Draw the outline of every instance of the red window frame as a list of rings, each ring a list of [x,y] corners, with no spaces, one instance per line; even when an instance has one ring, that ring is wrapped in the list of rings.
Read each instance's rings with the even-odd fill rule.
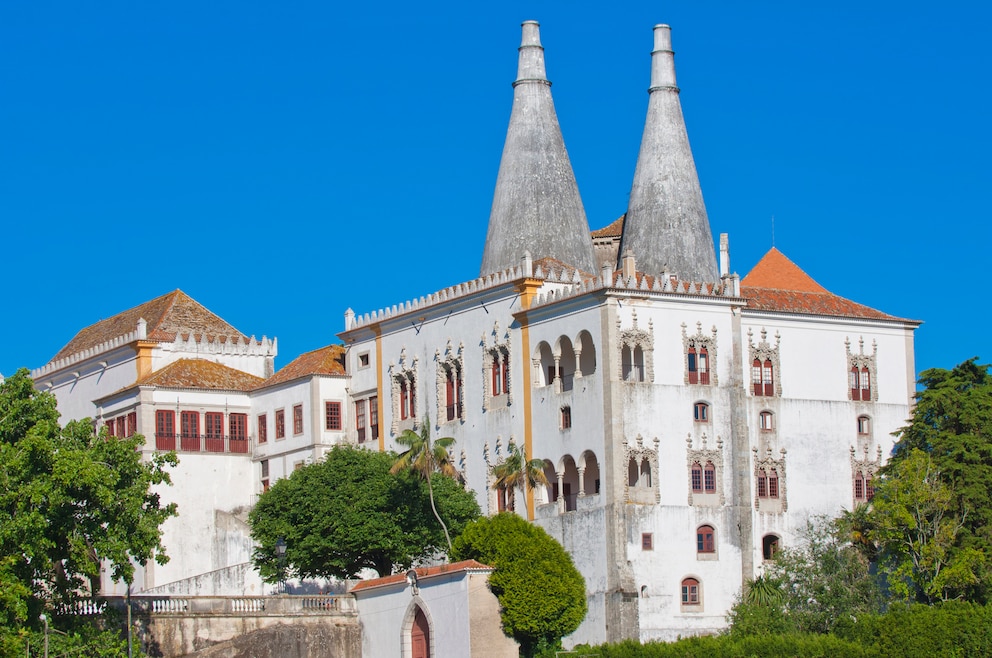
[[[415,387],[413,381],[403,378],[400,382],[400,419],[403,420],[416,417],[415,409],[416,403]]]
[[[699,592],[699,582],[695,579],[691,578],[687,578],[682,581],[681,587],[682,593],[682,605],[699,605],[700,601]]]
[[[126,431],[126,419],[124,416],[120,416],[115,419],[116,423],[116,436],[124,438],[123,437],[127,436]]]
[[[355,402],[355,416],[357,435],[357,439],[360,444],[366,441],[366,400],[359,400]]]
[[[703,469],[704,489],[705,493],[716,493],[715,471],[715,467],[713,463],[708,461],[705,465]]]
[[[694,462],[691,467],[691,486],[693,493],[703,493],[703,470],[702,465],[698,462]]]
[[[768,498],[779,498],[779,478],[776,469],[770,469],[768,472]]]
[[[861,369],[861,401],[871,401],[872,397],[871,390],[871,378],[869,370],[866,366]]]
[[[446,398],[446,415],[448,422],[461,417],[463,407],[461,398],[463,389],[463,383],[460,369],[454,366],[446,368],[445,382]]]
[[[156,449],[168,451],[175,450],[176,446],[175,421],[175,412],[172,410],[156,410]]]
[[[299,435],[303,433],[303,405],[294,405],[293,410],[293,423],[294,435]]]
[[[109,437],[115,436],[115,423],[113,418],[109,420],[105,421],[105,426],[107,433]]]
[[[759,415],[759,428],[763,431],[770,431],[774,429],[774,414],[769,411],[762,411]]]
[[[858,417],[857,422],[857,432],[859,435],[866,436],[871,433],[871,428],[870,417],[862,415]]]
[[[643,533],[641,538],[642,544],[641,548],[645,551],[653,551],[653,533]]]
[[[338,431],[342,430],[342,422],[341,403],[337,401],[327,401],[325,404],[325,429],[331,431]]]
[[[865,480],[862,473],[859,472],[855,474],[854,483],[854,499],[857,501],[865,501]]]
[[[697,553],[715,553],[715,532],[712,526],[704,525],[697,528]]]
[[[195,411],[181,411],[180,416],[180,443],[182,451],[200,451],[199,421],[199,413]]]
[[[768,498],[767,491],[767,475],[764,470],[760,470],[758,474],[757,483],[757,494],[759,498]]]
[[[137,432],[137,417],[136,412],[132,412],[127,415],[127,436],[129,437],[134,436]]]
[[[261,479],[262,491],[265,492],[269,490],[269,460],[263,460],[260,462],[261,472]]]
[[[233,453],[247,453],[248,449],[247,445],[248,433],[247,429],[248,419],[247,414],[241,413],[231,413],[228,418],[229,434],[229,450]]]
[[[285,410],[280,409],[275,411],[275,439],[280,440],[285,438]]]
[[[698,402],[694,404],[694,421],[697,422],[704,423],[709,422],[708,413],[709,405],[704,402]]]
[[[259,414],[257,417],[257,439],[259,444],[267,443],[267,418],[266,414]]]
[[[209,452],[224,452],[224,412],[206,412],[204,415],[204,442],[205,450]]]

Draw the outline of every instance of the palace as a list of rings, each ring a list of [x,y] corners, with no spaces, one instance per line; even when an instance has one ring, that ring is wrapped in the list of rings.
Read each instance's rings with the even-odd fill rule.
[[[718,259],[681,111],[668,25],[655,26],[647,117],[626,214],[607,227],[591,233],[561,133],[546,72],[537,22],[525,22],[512,108],[478,277],[385,309],[359,314],[347,310],[340,344],[306,353],[275,373],[276,341],[246,336],[178,290],[84,329],[46,365],[32,373],[38,387],[55,393],[64,419],[90,417],[114,434],[143,433],[147,452],[176,449],[182,459],[163,497],[181,510],[164,528],[169,564],[149,566],[137,577],[136,590],[152,593],[233,594],[265,591],[250,562],[252,547],[245,518],[255,498],[269,483],[322,456],[337,442],[390,451],[399,433],[429,418],[433,434],[456,438],[456,462],[487,515],[512,505],[567,547],[587,582],[589,614],[569,643],[661,639],[717,631],[740,589],[781,546],[793,545],[810,517],[850,509],[872,498],[872,479],[909,414],[915,381],[913,339],[917,321],[894,317],[830,293],[773,247],[742,280],[731,271],[729,237],[720,235]],[[492,468],[505,458],[512,443],[543,462],[550,486],[516,493],[493,489]]]

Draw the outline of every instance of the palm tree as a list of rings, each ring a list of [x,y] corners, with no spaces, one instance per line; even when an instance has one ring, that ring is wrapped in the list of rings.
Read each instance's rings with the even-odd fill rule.
[[[527,493],[539,485],[548,486],[549,482],[544,472],[544,462],[539,459],[527,460],[524,450],[520,448],[514,443],[510,443],[507,456],[504,461],[492,467],[492,472],[495,478],[492,489],[508,489],[511,494],[511,509],[514,509],[515,493],[516,488],[523,487]]]
[[[449,453],[449,449],[456,441],[451,437],[440,437],[431,442],[429,417],[425,416],[421,423],[419,433],[411,429],[404,430],[396,439],[397,443],[408,448],[400,454],[390,470],[393,475],[407,469],[413,471],[426,479],[432,511],[442,527],[451,554],[452,545],[447,527],[436,509],[431,478],[432,473],[439,472],[462,482],[463,478],[455,466]]]

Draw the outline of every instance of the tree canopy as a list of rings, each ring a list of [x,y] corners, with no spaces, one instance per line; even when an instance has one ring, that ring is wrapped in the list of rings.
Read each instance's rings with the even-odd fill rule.
[[[468,525],[459,538],[455,540],[452,558],[457,560],[474,559],[494,567],[489,583],[501,606],[501,616],[504,632],[519,642],[523,655],[530,656],[537,650],[558,646],[562,637],[575,631],[586,615],[587,609],[585,582],[566,550],[545,531],[514,513],[505,512],[489,518],[482,518]]]
[[[992,599],[992,376],[987,365],[979,365],[974,357],[950,369],[930,369],[922,372],[918,383],[923,387],[916,395],[916,402],[909,424],[900,430],[893,455],[882,471],[882,483],[877,486],[867,533],[875,540],[882,562],[888,561],[899,579],[911,578],[916,598],[925,602],[937,598],[961,598],[986,603]],[[930,565],[917,564],[910,569],[903,561],[913,560],[912,540],[926,552]],[[895,525],[901,524],[913,532],[912,524],[937,524],[931,527],[919,526],[917,535],[907,543],[907,535],[896,531]],[[916,504],[921,502],[931,507],[923,513]],[[933,541],[927,543],[921,534],[930,534]]]
[[[263,578],[269,582],[276,582],[287,576],[352,578],[368,567],[383,577],[447,548],[443,531],[432,512],[429,492],[425,481],[411,471],[390,472],[397,455],[336,445],[322,461],[304,467],[276,483],[260,497],[249,518],[257,547],[253,559]],[[438,473],[431,479],[438,512],[447,520],[452,534],[458,536],[469,521],[478,517],[480,512],[473,494],[450,477]],[[276,552],[278,539],[285,541],[285,574]]]
[[[162,564],[168,561],[161,542],[161,524],[176,513],[175,505],[162,505],[152,486],[171,482],[165,468],[178,462],[171,452],[142,462],[140,447],[145,440],[138,434],[127,438],[96,434],[89,420],[71,422],[60,428],[55,397],[35,390],[27,370],[22,369],[0,384],[0,602],[0,632],[9,633],[37,626],[40,612],[50,613],[56,606],[98,592],[101,561],[106,562],[114,579],[132,582],[135,563],[143,565],[153,558]]]

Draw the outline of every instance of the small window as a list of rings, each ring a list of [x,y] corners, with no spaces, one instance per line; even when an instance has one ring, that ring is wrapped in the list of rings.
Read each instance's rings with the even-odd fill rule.
[[[294,466],[293,468],[294,472],[299,470],[303,468],[305,464],[304,460],[294,461]]]
[[[257,431],[258,443],[262,444],[267,442],[267,419],[266,414],[259,414],[257,418]]]
[[[445,403],[446,417],[447,421],[452,421],[457,418],[461,418],[463,413],[463,383],[461,369],[456,366],[445,367]]]
[[[570,406],[563,406],[561,409],[561,429],[569,429],[572,425],[571,410]]]
[[[715,533],[713,527],[708,525],[702,525],[697,530],[697,553],[715,553]]]
[[[281,409],[275,412],[275,436],[276,440],[285,439],[285,411]]]
[[[325,430],[340,431],[342,428],[341,403],[336,401],[325,402]]]
[[[136,412],[132,412],[127,415],[127,436],[132,436],[137,433],[137,423]]]
[[[371,434],[371,438],[374,440],[378,440],[379,436],[379,420],[378,399],[376,395],[368,399],[369,414]]]
[[[647,551],[653,551],[653,533],[642,533],[641,539],[642,543],[642,550]]]
[[[127,436],[126,431],[126,419],[123,415],[116,418],[116,436],[121,437]]]
[[[700,590],[699,581],[693,578],[687,578],[682,581],[681,590],[681,597],[682,605],[690,605],[692,606],[699,605],[701,601],[700,596]]]
[[[759,416],[759,428],[763,431],[769,431],[774,429],[774,416],[772,412],[768,411],[762,411]]]
[[[415,408],[416,410],[416,394],[414,382],[404,377],[400,379],[400,415],[400,419],[403,420],[416,417]]]
[[[865,501],[865,481],[862,472],[855,473],[854,484],[854,499],[857,501]]]
[[[358,362],[360,368],[367,368],[370,364],[370,356],[368,352],[358,355]]]
[[[860,435],[871,435],[871,424],[869,416],[860,416],[857,420],[857,433]]]
[[[762,544],[763,560],[772,560],[779,549],[779,537],[772,534],[763,536]]]
[[[295,405],[293,409],[293,421],[294,435],[298,435],[303,433],[303,405]]]
[[[260,462],[261,472],[261,481],[262,491],[265,492],[269,490],[269,460],[263,460]]]
[[[704,423],[709,421],[709,405],[704,402],[697,402],[694,406],[694,421]]]
[[[115,436],[115,423],[113,419],[105,421],[105,427],[107,431],[107,435],[112,437]]]
[[[698,462],[692,463],[691,472],[691,485],[693,493],[703,493],[703,472],[702,465]]]

